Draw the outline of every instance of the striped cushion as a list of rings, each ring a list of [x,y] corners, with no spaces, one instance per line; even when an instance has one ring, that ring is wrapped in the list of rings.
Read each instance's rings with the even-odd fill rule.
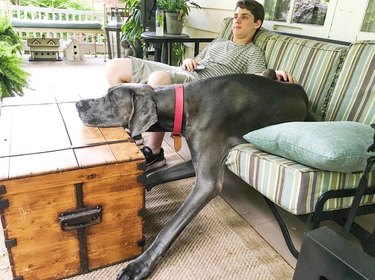
[[[314,113],[322,114],[324,99],[329,89],[335,78],[335,74],[343,57],[346,52],[346,47],[305,39],[294,38],[289,36],[280,35],[269,38],[265,53],[265,57],[267,68],[277,69],[281,69],[293,74],[306,91],[309,98],[310,108]]]
[[[222,23],[217,37],[219,38],[228,39],[226,40],[231,40],[233,36],[232,31],[232,25],[233,17],[225,17]]]
[[[375,123],[375,41],[359,41],[350,46],[341,71],[328,106],[326,116],[326,120],[344,120],[355,121],[367,124]]]
[[[238,145],[230,151],[226,162],[227,168],[247,183],[275,203],[289,212],[297,215],[310,213],[314,212],[316,203],[321,195],[329,190],[348,189],[357,187],[359,181],[363,173],[344,173],[324,171],[311,168],[283,158],[255,149],[251,144],[247,143]],[[331,210],[351,207],[352,198],[342,198],[340,199],[332,199],[327,202],[324,210]],[[364,197],[362,204],[375,203],[375,195]],[[373,170],[368,179],[370,184],[375,184],[375,170]]]
[[[253,41],[255,45],[259,47],[263,52],[265,52],[267,45],[268,42],[270,38],[277,36],[275,33],[268,30],[264,28],[261,28],[257,33],[255,36]]]

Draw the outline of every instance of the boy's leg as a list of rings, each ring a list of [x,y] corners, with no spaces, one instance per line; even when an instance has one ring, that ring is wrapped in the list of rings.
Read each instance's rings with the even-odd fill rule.
[[[147,166],[147,171],[162,167],[166,164],[166,162],[163,149],[161,148],[165,132],[151,132],[146,146],[142,150],[146,158]],[[188,72],[179,70],[177,71],[157,71],[152,73],[149,77],[147,83],[154,88],[164,85],[175,84],[181,84],[192,81],[196,79],[194,75]]]
[[[128,58],[118,58],[110,60],[106,63],[105,70],[106,76],[110,86],[118,85],[124,83],[147,83],[149,77],[153,72],[160,71],[176,71],[181,70],[180,68],[161,63],[130,57]]]
[[[166,164],[166,160],[164,156],[164,152],[162,148],[161,148],[163,140],[165,133],[163,132],[150,132],[149,137],[147,142],[147,146],[146,146],[141,149],[146,159],[147,167],[146,172],[163,166]],[[147,84],[154,88],[159,87],[157,86],[167,85],[171,84],[171,76],[169,72],[163,71],[158,71],[152,73],[148,78]]]
[[[108,61],[105,66],[105,71],[107,80],[110,86],[110,87],[124,83],[128,83],[131,82],[132,74],[132,66],[131,59],[129,58],[116,58],[118,59],[113,59]]]

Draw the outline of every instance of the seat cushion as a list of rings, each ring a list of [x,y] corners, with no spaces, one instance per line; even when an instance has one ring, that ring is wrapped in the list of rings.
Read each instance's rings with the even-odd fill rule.
[[[279,35],[270,38],[267,44],[265,54],[265,59],[267,68],[284,70],[292,74],[304,88],[308,96],[309,100],[310,109],[321,116],[325,113],[322,111],[325,98],[336,77],[336,72],[346,53],[347,47],[306,39],[294,38],[289,36]]]
[[[370,154],[367,150],[373,142],[374,129],[369,126],[355,122],[337,121],[327,122],[289,122],[270,126],[252,131],[244,135],[245,140],[251,143],[258,149],[287,158],[294,161],[316,168],[329,171],[346,172],[354,172],[363,171],[367,164],[368,157],[375,154]]]
[[[311,213],[315,211],[315,206],[320,196],[330,190],[349,189],[356,188],[363,173],[345,173],[326,171],[312,168],[281,157],[258,150],[250,143],[237,145],[229,153],[226,162],[228,169],[239,177],[248,184],[267,197],[275,203],[289,212],[296,215]],[[339,199],[330,199],[325,205],[324,210],[333,210],[351,207],[352,198],[341,198]],[[363,204],[375,203],[375,195],[368,195],[360,202]],[[368,180],[372,186],[375,182],[375,169],[370,174]]]
[[[332,93],[327,110],[326,116],[326,120],[354,121],[366,124],[375,123],[375,41],[359,41],[354,43],[350,46],[335,87]]]

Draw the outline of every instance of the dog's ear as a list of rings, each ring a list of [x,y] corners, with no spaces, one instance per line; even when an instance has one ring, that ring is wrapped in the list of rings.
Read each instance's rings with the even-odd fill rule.
[[[265,69],[267,70],[263,71],[261,75],[265,77],[269,78],[273,80],[277,80],[277,76],[275,70],[271,69]]]
[[[156,107],[155,103],[152,97],[153,91],[151,87],[147,85],[138,85],[135,87],[131,87],[133,108],[129,121],[128,127],[131,132],[131,136],[133,137],[142,133],[146,131],[154,124],[158,122]]]

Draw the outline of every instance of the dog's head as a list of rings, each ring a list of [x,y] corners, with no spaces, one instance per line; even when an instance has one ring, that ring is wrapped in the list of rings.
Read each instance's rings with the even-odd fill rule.
[[[105,96],[95,99],[87,99],[76,102],[76,107],[83,123],[88,126],[109,127],[115,127],[122,126],[128,128],[133,136],[137,135],[147,130],[147,129],[158,121],[156,110],[156,106],[152,97],[153,91],[152,87],[142,84],[124,84],[110,88]]]

